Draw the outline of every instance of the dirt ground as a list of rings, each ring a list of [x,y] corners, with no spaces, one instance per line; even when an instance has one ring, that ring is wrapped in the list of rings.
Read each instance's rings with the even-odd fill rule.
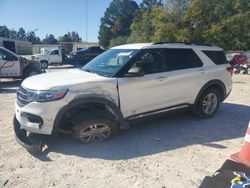
[[[230,96],[222,105],[217,115],[213,119],[205,120],[200,120],[193,117],[188,112],[181,112],[134,123],[132,127],[129,131],[122,132],[114,138],[105,142],[86,145],[82,145],[73,141],[70,136],[62,136],[55,140],[53,144],[46,153],[39,157],[35,157],[31,155],[15,141],[12,126],[12,119],[14,112],[15,91],[21,81],[6,80],[1,82],[0,99],[0,125],[1,129],[0,138],[0,187],[2,182],[7,182],[4,187],[102,187],[161,187],[179,188],[188,187],[199,187],[205,176],[213,174],[232,153],[239,151],[243,143],[245,133],[250,117],[250,75],[238,75],[233,77],[234,84],[232,92]]]

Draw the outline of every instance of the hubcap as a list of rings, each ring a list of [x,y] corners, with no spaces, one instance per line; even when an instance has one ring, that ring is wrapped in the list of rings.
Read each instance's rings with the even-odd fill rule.
[[[84,143],[88,143],[95,142],[93,141],[100,139],[98,140],[103,140],[107,139],[110,135],[111,133],[111,129],[106,125],[99,124],[95,125],[92,125],[88,127],[81,131],[80,138],[80,140]]]
[[[46,63],[42,63],[41,65],[44,69],[45,67],[46,69],[47,65]]]
[[[210,93],[206,95],[203,101],[203,107],[202,105],[203,111],[204,113],[208,115],[212,114],[215,110],[217,106],[217,97],[214,93]]]

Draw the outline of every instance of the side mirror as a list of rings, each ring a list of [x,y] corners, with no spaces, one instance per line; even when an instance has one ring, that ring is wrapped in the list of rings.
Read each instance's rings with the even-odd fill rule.
[[[144,70],[143,72],[142,68],[138,67],[134,67],[130,69],[127,74],[124,75],[127,77],[139,77],[144,76]]]

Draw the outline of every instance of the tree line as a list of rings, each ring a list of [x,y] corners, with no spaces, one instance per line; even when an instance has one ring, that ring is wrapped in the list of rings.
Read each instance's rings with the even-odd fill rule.
[[[209,44],[222,47],[226,50],[250,50],[250,0],[168,0],[164,2],[157,0],[144,0],[138,5],[134,0],[113,0],[106,10],[103,18],[101,18],[101,23],[99,31],[99,42],[101,46],[108,47],[126,43],[143,42],[157,42],[161,41],[178,42],[189,42],[201,44]]]
[[[36,35],[35,31],[31,31],[27,32],[22,28],[17,29],[19,30],[9,29],[7,26],[3,25],[4,26],[0,26],[0,37],[2,37],[19,40],[28,41],[32,43],[33,44],[57,44],[61,42],[82,42],[82,40],[78,33],[78,32],[73,31],[66,34],[57,38],[57,40],[53,34],[47,34],[43,40],[42,40],[37,36]]]

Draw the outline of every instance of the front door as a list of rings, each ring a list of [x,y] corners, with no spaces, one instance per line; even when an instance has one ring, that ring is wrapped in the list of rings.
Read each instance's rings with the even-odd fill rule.
[[[168,88],[169,83],[168,80],[168,74],[166,71],[166,62],[165,51],[162,49],[145,49],[136,59],[131,68],[138,67],[142,69],[144,73],[144,76],[134,77],[126,77],[118,78],[119,91],[120,99],[120,107],[123,114],[125,118],[140,114],[162,109],[171,106],[171,97],[169,94],[171,88]]]
[[[61,63],[62,61],[62,56],[60,54],[59,50],[55,50],[51,51],[49,58],[50,58],[50,63]]]
[[[20,76],[20,64],[18,58],[13,54],[3,49],[0,49],[0,77],[13,77]]]

